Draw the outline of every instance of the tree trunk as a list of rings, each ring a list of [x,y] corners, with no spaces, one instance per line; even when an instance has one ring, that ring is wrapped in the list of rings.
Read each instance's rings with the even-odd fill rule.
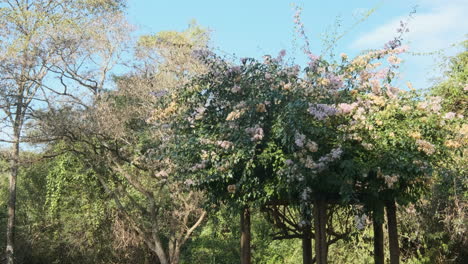
[[[394,200],[386,203],[387,215],[388,229],[389,241],[390,263],[391,264],[399,264],[400,260],[399,259],[400,252],[398,238],[397,220],[396,215],[396,205]]]
[[[157,224],[157,217],[155,205],[155,201],[154,199],[150,199],[150,208],[152,224],[151,229],[152,241],[148,241],[148,244],[152,246],[153,247],[149,247],[152,248],[153,252],[155,252],[157,257],[158,257],[160,264],[168,264],[170,263],[168,257],[170,258],[170,255],[168,256],[165,251],[161,240],[160,239],[159,232]],[[121,211],[128,215],[119,200],[117,195],[114,196],[118,204]],[[169,246],[167,247],[169,252],[167,253],[171,254],[171,241],[169,241]],[[143,230],[142,233],[144,232]]]
[[[317,264],[327,264],[328,247],[327,242],[326,231],[327,217],[326,204],[325,200],[321,199],[317,199],[315,202],[314,218],[315,234],[315,247]]]
[[[312,243],[311,238],[312,240],[311,230],[311,226],[309,222],[307,225],[305,225],[303,232],[302,244],[303,256],[303,264],[312,264]]]
[[[374,241],[374,260],[375,264],[384,264],[385,260],[384,255],[384,244],[383,221],[383,206],[378,206],[378,208],[374,209],[373,215],[373,219]]]
[[[170,263],[173,264],[178,264],[180,260],[180,245],[178,244],[176,244],[173,252],[173,255],[172,255]]]
[[[241,230],[241,264],[251,264],[251,231],[250,212],[248,207],[245,207],[241,212],[240,222]]]
[[[18,131],[15,131],[15,139],[13,155],[11,162],[11,172],[9,178],[9,192],[8,209],[7,232],[7,241],[6,250],[7,264],[14,264],[15,225],[16,201],[16,183],[18,174],[19,166],[19,155],[20,151],[19,146],[19,138],[20,136]]]

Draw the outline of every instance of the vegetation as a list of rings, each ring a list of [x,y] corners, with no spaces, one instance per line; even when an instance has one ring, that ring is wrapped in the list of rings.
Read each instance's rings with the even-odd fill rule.
[[[190,263],[372,263],[464,263],[468,261],[467,210],[468,206],[467,153],[467,94],[468,50],[451,58],[445,78],[427,91],[415,91],[409,82],[406,87],[397,87],[400,57],[405,51],[400,34],[383,48],[364,52],[353,58],[342,53],[337,61],[310,52],[298,11],[296,27],[305,41],[304,52],[308,59],[306,68],[287,62],[285,50],[275,56],[265,55],[262,62],[254,58],[230,59],[216,54],[210,46],[208,31],[193,22],[183,32],[167,31],[132,39],[132,28],[124,18],[125,2],[112,0],[76,1],[6,1],[0,2],[0,93],[0,139],[5,147],[0,150],[0,218],[3,226],[1,243],[7,263],[154,263],[167,264]],[[118,65],[125,65],[128,71],[111,71]],[[407,30],[404,22],[399,32]]]

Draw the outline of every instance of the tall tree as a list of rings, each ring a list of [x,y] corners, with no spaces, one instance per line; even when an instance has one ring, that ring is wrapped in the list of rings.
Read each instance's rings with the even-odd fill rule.
[[[468,41],[466,40],[462,43],[463,51],[448,60],[448,64],[442,80],[429,90],[431,95],[437,96],[442,99],[441,104],[443,109],[447,112],[445,116],[446,122],[452,133],[445,138],[444,144],[449,150],[444,158],[438,164],[438,169],[430,193],[426,196],[417,213],[421,217],[420,221],[424,223],[423,228],[426,233],[424,237],[428,248],[436,248],[432,245],[443,243],[449,245],[444,249],[440,249],[434,252],[441,255],[445,259],[454,259],[461,263],[467,262],[468,256],[468,238],[465,224],[468,220],[468,199],[468,195],[467,158],[468,150],[467,146],[468,126],[466,119],[468,111]],[[441,239],[433,239],[435,233],[448,234]],[[454,118],[457,122],[453,123]]]
[[[61,109],[44,113],[42,121],[44,135],[48,137],[60,137],[70,143],[67,149],[81,155],[82,159],[95,171],[100,184],[112,199],[121,219],[128,225],[157,257],[162,264],[176,264],[180,262],[181,250],[194,232],[204,221],[206,213],[201,207],[203,196],[201,192],[192,189],[191,181],[185,181],[186,170],[185,166],[178,166],[172,159],[179,154],[177,134],[173,127],[176,114],[181,110],[173,104],[179,86],[189,81],[189,77],[203,69],[203,65],[194,55],[194,50],[206,45],[206,32],[195,25],[191,25],[188,30],[181,32],[164,32],[149,36],[144,36],[139,39],[135,52],[137,60],[130,73],[116,77],[116,89],[99,94],[83,109]]]
[[[97,34],[100,28],[103,33],[104,23],[99,23],[105,18],[110,18],[109,13],[117,12],[124,1],[100,0],[101,1],[42,0],[35,1],[29,0],[13,1],[3,0],[0,4],[0,108],[2,112],[0,118],[2,128],[0,138],[2,142],[12,145],[10,160],[9,193],[8,211],[7,240],[6,252],[8,263],[14,263],[14,239],[16,196],[16,184],[20,163],[21,143],[28,141],[24,136],[24,129],[34,115],[36,109],[51,106],[50,95],[71,95],[72,91],[67,87],[65,78],[70,78],[83,84],[90,82],[94,84],[100,83],[91,76],[77,75],[80,65],[87,65],[94,64],[93,60],[97,52],[103,51],[102,46],[90,48],[98,41]],[[50,78],[58,73],[62,84],[58,88]],[[101,66],[99,73],[106,73],[110,68]],[[104,65],[107,61],[101,60],[97,64]],[[55,69],[63,69],[61,72]]]

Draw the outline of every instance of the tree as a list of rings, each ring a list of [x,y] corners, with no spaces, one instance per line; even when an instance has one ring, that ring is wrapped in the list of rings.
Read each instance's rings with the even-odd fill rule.
[[[174,117],[179,111],[172,102],[177,91],[176,87],[189,78],[192,69],[201,70],[202,66],[193,56],[193,49],[204,44],[197,38],[206,33],[194,25],[184,32],[166,32],[152,36],[143,36],[137,44],[136,55],[142,62],[135,65],[132,72],[115,78],[117,89],[101,93],[85,109],[79,110],[65,108],[45,113],[42,119],[42,134],[48,137],[59,137],[70,143],[69,150],[80,155],[84,162],[95,171],[98,181],[112,199],[121,220],[131,227],[141,240],[158,258],[160,263],[179,263],[182,248],[189,239],[197,227],[203,223],[206,213],[201,207],[203,196],[201,192],[192,189],[190,181],[186,181],[183,170],[172,161],[177,154],[177,137],[173,128]]]
[[[229,202],[241,212],[241,221],[244,232],[242,243],[242,263],[250,263],[249,234],[249,224],[248,209],[252,204],[265,202],[269,196],[277,196],[276,190],[272,187],[269,192],[265,194],[265,188],[260,186],[267,186],[273,168],[270,162],[275,159],[276,146],[272,144],[268,148],[262,137],[270,137],[269,132],[274,124],[276,112],[267,113],[268,108],[280,109],[281,105],[275,106],[279,98],[275,98],[275,91],[271,89],[273,85],[277,85],[277,91],[281,91],[280,83],[273,80],[280,69],[275,62],[270,65],[259,63],[246,58],[241,66],[231,65],[207,53],[200,53],[201,58],[206,60],[210,68],[207,74],[194,82],[181,97],[180,104],[190,104],[186,115],[182,115],[179,122],[185,126],[181,128],[188,132],[186,156],[194,174],[202,177],[194,178],[204,190],[208,190],[209,197],[214,204]],[[291,81],[296,79],[295,68],[291,68]],[[289,82],[286,72],[283,77],[283,81]],[[262,156],[261,152],[265,153],[261,162],[257,157]],[[283,96],[280,92],[276,96]],[[256,123],[262,121],[266,124]]]
[[[23,134],[24,129],[34,115],[35,109],[43,108],[52,102],[47,97],[53,94],[64,95],[70,95],[74,93],[66,87],[64,77],[69,77],[79,82],[94,82],[91,76],[71,75],[79,70],[77,65],[90,65],[94,52],[98,51],[99,47],[89,48],[97,38],[92,34],[97,32],[82,30],[87,28],[100,29],[98,21],[115,13],[123,1],[73,1],[69,0],[57,1],[44,0],[38,1],[13,1],[5,0],[0,3],[0,23],[2,27],[0,34],[1,46],[0,65],[1,71],[0,82],[0,99],[2,134],[1,138],[3,142],[11,144],[12,148],[10,159],[10,178],[7,235],[7,255],[8,263],[14,263],[14,228],[16,201],[16,181],[20,167],[20,143],[27,141]],[[60,76],[63,84],[61,88],[53,87],[48,78],[57,73],[58,68],[65,69]],[[102,71],[94,72],[98,74],[110,70],[106,68]]]
[[[370,51],[350,60],[343,54],[341,63],[330,63],[310,53],[310,62],[303,77],[299,75],[299,68],[281,65],[281,56],[276,59],[266,56],[263,63],[250,59],[242,59],[242,64],[235,65],[211,54],[203,54],[210,67],[208,73],[195,80],[181,102],[191,106],[180,121],[182,128],[189,136],[190,156],[198,186],[207,191],[212,203],[232,203],[240,207],[250,204],[259,206],[274,201],[287,201],[288,205],[299,205],[302,217],[301,226],[310,224],[313,216],[316,245],[316,256],[318,263],[326,263],[328,252],[326,225],[328,221],[327,208],[330,203],[363,203],[373,214],[376,226],[376,234],[380,234],[384,205],[389,215],[390,248],[392,263],[398,263],[399,256],[395,200],[403,204],[418,199],[427,186],[424,179],[428,177],[431,167],[442,157],[445,150],[442,143],[444,138],[449,132],[443,124],[444,115],[440,111],[440,100],[433,97],[423,101],[416,91],[405,92],[392,85],[397,65],[401,60],[396,56],[405,50],[397,45],[390,45],[384,49]],[[387,64],[377,62],[387,57]],[[383,256],[381,250],[377,250],[376,255]],[[380,247],[383,242],[378,242],[375,247]]]
[[[433,179],[429,187],[431,192],[426,193],[420,202],[412,204],[411,218],[407,221],[413,224],[403,230],[419,243],[413,244],[403,241],[411,248],[406,252],[413,253],[415,247],[420,247],[427,252],[422,257],[433,259],[439,263],[450,260],[459,263],[466,262],[468,253],[465,249],[468,245],[465,224],[467,220],[466,209],[468,205],[466,201],[468,186],[466,175],[466,137],[467,126],[466,122],[468,95],[466,86],[467,80],[468,62],[467,41],[462,44],[464,50],[448,60],[446,71],[438,82],[428,91],[428,95],[440,98],[441,111],[445,112],[443,116],[446,128],[452,132],[446,136],[443,143],[447,150],[444,157],[436,163]],[[411,219],[418,219],[421,224],[416,225]],[[416,227],[418,236],[414,236]],[[433,246],[437,244],[442,246]]]
[[[327,214],[327,201],[340,200],[341,194],[350,195],[342,190],[351,184],[355,171],[347,168],[353,167],[352,161],[346,158],[341,161],[343,151],[337,143],[342,136],[336,127],[347,120],[343,114],[341,108],[351,107],[348,103],[350,87],[354,87],[354,81],[350,78],[348,88],[343,85],[347,82],[339,77],[347,71],[354,74],[359,70],[350,70],[354,65],[333,65],[317,57],[312,57],[310,67],[306,70],[304,79],[299,76],[299,67],[282,65],[282,55],[275,59],[267,55],[263,63],[250,59],[242,59],[242,64],[236,65],[225,61],[212,54],[202,54],[210,67],[208,73],[195,80],[181,101],[181,105],[189,103],[190,108],[181,119],[182,128],[189,136],[190,163],[199,187],[205,190],[213,203],[229,203],[240,208],[250,205],[260,206],[277,201],[286,201],[287,205],[300,207],[301,216],[300,226],[306,230],[311,228],[311,217],[314,216],[316,241],[320,248],[316,248],[320,258],[319,263],[326,262],[327,250],[326,230]],[[311,261],[313,256],[305,256],[303,261]],[[311,203],[315,203],[313,214]]]
[[[360,165],[362,172],[355,182],[356,186],[355,190],[360,200],[373,214],[375,234],[379,236],[379,241],[375,241],[376,249],[376,262],[383,263],[383,242],[382,237],[383,209],[385,205],[387,212],[391,263],[399,263],[399,253],[396,208],[396,202],[402,205],[418,201],[428,188],[432,173],[440,161],[446,158],[447,148],[444,144],[446,138],[453,134],[447,125],[458,122],[456,118],[447,118],[441,106],[441,97],[424,97],[415,90],[404,91],[392,86],[391,81],[382,83],[373,82],[372,91],[355,94],[359,98],[354,109],[349,112],[354,121],[352,126],[344,127],[347,134],[352,136],[347,138],[345,143],[354,151],[355,162]],[[392,58],[391,63],[397,61]]]

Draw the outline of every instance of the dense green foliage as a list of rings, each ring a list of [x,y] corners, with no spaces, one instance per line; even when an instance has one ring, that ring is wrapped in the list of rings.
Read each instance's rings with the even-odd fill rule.
[[[59,39],[56,30],[50,40],[40,38],[38,43],[21,38],[27,45],[8,49],[0,63],[5,69],[15,61],[17,75],[8,75],[0,85],[0,103],[7,119],[13,121],[25,111],[15,129],[15,149],[0,149],[0,224],[7,227],[7,219],[15,218],[15,263],[156,263],[160,264],[199,263],[223,264],[238,263],[242,254],[239,239],[246,231],[245,219],[239,220],[239,213],[250,208],[252,263],[301,263],[307,239],[317,245],[315,257],[325,254],[329,263],[373,263],[376,226],[385,223],[385,208],[397,208],[399,236],[392,240],[391,231],[398,227],[387,218],[383,243],[397,245],[397,261],[412,263],[468,263],[468,186],[467,167],[468,125],[466,121],[468,94],[468,50],[451,58],[444,79],[426,92],[396,86],[401,55],[405,50],[401,45],[401,35],[381,49],[368,51],[352,58],[342,53],[337,61],[327,60],[304,49],[309,61],[305,68],[287,62],[284,50],[277,57],[265,56],[262,62],[253,58],[233,60],[220,56],[209,49],[209,32],[193,23],[183,32],[167,31],[140,37],[135,43],[127,44],[130,34],[121,13],[126,1],[104,0],[61,1],[55,8],[78,8],[85,21],[95,23],[82,32],[72,21],[51,26],[71,34]],[[51,42],[61,39],[51,52],[50,66],[30,65],[10,54],[30,54],[37,61],[43,60],[42,46]],[[131,45],[131,70],[114,76],[109,84],[110,71],[127,45]],[[12,185],[7,182],[9,173],[18,179],[16,216],[11,214]],[[50,8],[46,2],[37,2],[37,21],[57,21],[40,12],[41,3]],[[105,24],[114,19],[121,24],[105,35]],[[59,78],[61,90],[51,88],[55,83],[47,83],[49,76]],[[23,77],[25,67],[33,73],[42,68],[44,75]],[[38,147],[25,152],[22,141]],[[22,111],[22,103],[10,103],[20,97],[27,103]],[[3,18],[12,25],[18,22],[12,16]],[[22,89],[26,97],[13,94]],[[6,237],[6,230],[0,227],[0,235]],[[392,259],[394,250],[383,256]],[[9,247],[0,239],[0,248]],[[299,30],[303,27],[296,13]]]

